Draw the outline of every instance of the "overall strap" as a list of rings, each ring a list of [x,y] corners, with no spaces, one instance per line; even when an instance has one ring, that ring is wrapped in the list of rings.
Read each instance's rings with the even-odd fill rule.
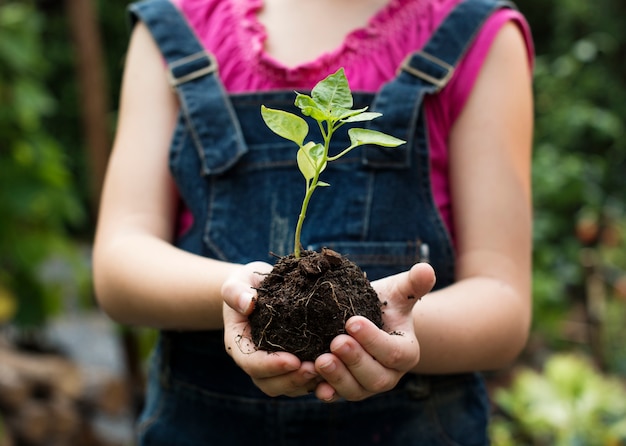
[[[202,174],[206,175],[223,172],[236,162],[247,150],[238,122],[218,75],[218,67],[215,58],[205,50],[179,9],[168,0],[144,0],[129,5],[130,20],[133,26],[139,19],[147,26],[162,54],[167,65],[169,83],[178,96],[182,113],[202,163]]]
[[[407,57],[400,68],[404,72],[421,79],[427,84],[427,93],[439,92],[445,86],[452,76],[455,68],[468,49],[486,19],[496,10],[504,7],[515,8],[514,4],[508,1],[500,0],[463,0],[450,13],[432,36],[423,49],[412,54]]]
[[[446,86],[452,76],[457,65],[467,51],[484,22],[495,10],[506,7],[515,8],[513,3],[502,0],[463,0],[452,10],[440,25],[422,49],[408,55],[399,68],[397,76],[383,87],[375,99],[372,109],[384,114],[384,128],[377,129],[405,139],[409,143],[404,147],[411,147],[415,132],[414,124],[424,117],[420,115],[424,95],[436,93]],[[406,165],[409,155],[407,150],[390,150],[368,147],[365,162],[371,165],[391,167],[400,167]]]

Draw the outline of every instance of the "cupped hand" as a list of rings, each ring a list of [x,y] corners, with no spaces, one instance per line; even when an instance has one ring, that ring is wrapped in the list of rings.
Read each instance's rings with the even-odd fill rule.
[[[257,387],[269,396],[299,396],[312,392],[320,381],[319,376],[315,369],[313,362],[302,362],[295,355],[284,352],[270,353],[256,349],[250,337],[248,316],[254,309],[255,288],[258,287],[265,275],[271,271],[272,266],[263,262],[254,262],[243,266],[230,275],[224,283],[222,288],[225,348],[234,361],[250,376]]]
[[[361,400],[378,393],[388,391],[395,387],[404,374],[410,371],[419,362],[420,354],[419,342],[415,335],[412,308],[418,300],[433,288],[435,281],[435,275],[431,266],[425,263],[415,264],[409,271],[371,282],[383,304],[383,330],[362,316],[351,317],[346,324],[347,334],[338,336],[331,342],[331,353],[323,354],[315,360],[315,368],[323,380],[317,386],[315,392],[317,398],[329,402],[342,398],[353,401]]]

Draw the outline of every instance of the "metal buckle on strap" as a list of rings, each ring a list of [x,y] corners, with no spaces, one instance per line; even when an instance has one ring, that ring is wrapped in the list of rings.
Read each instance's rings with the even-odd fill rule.
[[[446,85],[454,73],[454,67],[436,57],[422,51],[418,51],[415,53],[409,54],[404,60],[400,68],[405,71],[434,85],[440,90]],[[445,70],[445,74],[440,79],[415,68],[410,65],[411,58],[416,54]]]
[[[217,62],[213,55],[205,51],[202,51],[183,58],[171,63],[167,74],[170,85],[174,88],[179,85],[209,74],[217,70]],[[204,64],[199,68],[180,77],[176,77],[173,70],[186,64],[201,63],[202,59],[206,59],[206,64]]]

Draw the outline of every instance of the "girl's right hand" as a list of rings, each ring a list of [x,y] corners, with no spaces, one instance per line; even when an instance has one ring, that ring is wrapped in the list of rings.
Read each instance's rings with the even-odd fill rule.
[[[284,352],[271,353],[264,351],[257,350],[250,337],[248,315],[253,311],[256,294],[255,288],[258,287],[264,276],[271,271],[272,266],[263,262],[252,262],[239,268],[229,276],[222,286],[224,329],[224,339],[226,351],[241,368],[250,376],[257,387],[266,394],[270,396],[299,396],[313,392],[321,379],[315,369],[313,362],[302,362],[295,355]]]

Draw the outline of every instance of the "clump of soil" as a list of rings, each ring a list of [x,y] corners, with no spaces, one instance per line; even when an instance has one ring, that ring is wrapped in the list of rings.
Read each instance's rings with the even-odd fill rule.
[[[255,309],[249,317],[252,340],[258,349],[271,352],[286,351],[294,354],[304,361],[311,361],[329,350],[331,340],[339,334],[345,333],[345,323],[351,316],[360,315],[369,319],[381,329],[383,324],[382,318],[381,303],[362,270],[356,264],[332,250],[324,248],[322,252],[310,251],[303,251],[299,260],[292,255],[283,257],[278,260],[271,273],[267,275],[258,288]]]

